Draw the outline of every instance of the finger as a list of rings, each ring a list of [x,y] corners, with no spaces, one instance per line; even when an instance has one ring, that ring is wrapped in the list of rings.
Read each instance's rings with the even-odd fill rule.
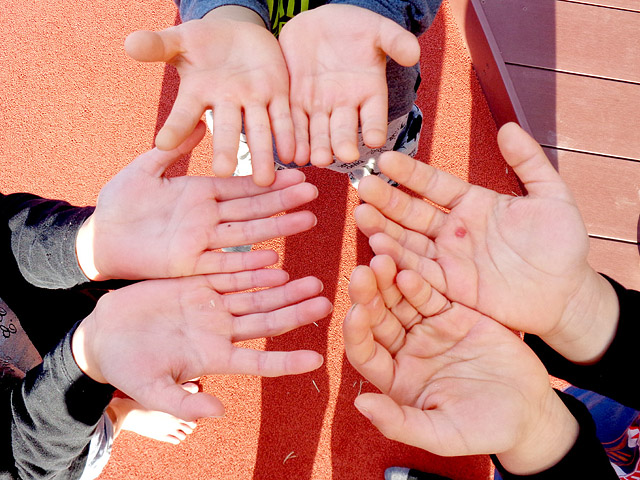
[[[450,308],[451,304],[442,294],[432,288],[430,284],[425,280],[416,272],[412,270],[402,270],[396,277],[397,285],[399,290],[408,303],[419,312],[422,317],[429,317],[440,313],[446,309]],[[413,325],[405,325],[406,329]]]
[[[359,184],[358,191],[360,198],[377,209],[388,218],[393,220],[406,228],[431,236],[435,236],[445,222],[446,213],[421,199],[413,197],[392,186],[375,176],[371,175],[363,179]],[[387,152],[380,157],[378,164],[380,167],[382,158]]]
[[[298,350],[289,352],[273,351],[260,351],[249,349],[234,347],[225,372],[220,373],[235,374],[255,375],[267,377],[273,377],[306,373],[318,369],[323,363],[323,357],[317,352],[306,350]]]
[[[386,350],[391,354],[395,354],[404,341],[405,331],[386,305],[380,290],[379,280],[384,283],[386,279],[379,279],[374,269],[379,263],[374,256],[371,267],[361,266],[356,267],[352,273],[349,285],[349,296],[354,305],[351,315],[362,321],[366,320],[366,328],[371,333],[374,344],[369,345],[372,355],[378,346]],[[395,276],[395,265],[391,259],[393,266],[389,273]]]
[[[450,209],[454,207],[472,186],[459,178],[428,165],[399,152],[390,151],[382,153],[378,161],[378,166],[382,172],[394,180],[438,205]]]
[[[390,257],[373,257],[371,267],[359,266],[352,272],[349,288],[350,297],[354,306],[350,316],[355,316],[354,322],[366,320],[367,327],[373,336],[374,348],[370,353],[374,354],[376,348],[380,347],[391,355],[395,354],[404,342],[405,332],[401,325],[385,304],[381,292],[382,288],[393,288],[395,272],[395,265]],[[400,297],[396,295],[396,302]],[[370,343],[369,348],[373,347]]]
[[[245,131],[250,151],[253,170],[253,179],[256,184],[262,186],[267,186],[273,183],[275,176],[274,169],[273,146],[271,130],[268,114],[265,105],[250,105],[244,107]]]
[[[249,197],[283,189],[304,182],[306,177],[303,172],[297,169],[288,169],[276,172],[276,179],[274,183],[267,187],[262,187],[255,184],[252,178],[248,177],[218,178],[209,178],[211,185],[211,189],[215,196],[216,200],[221,201]]]
[[[318,189],[312,184],[305,182],[281,189],[253,196],[235,199],[218,203],[220,222],[250,220],[268,217],[298,207],[316,199],[318,195]]]
[[[181,45],[180,36],[175,28],[172,27],[159,32],[140,30],[129,34],[125,40],[124,45],[125,50],[128,55],[135,60],[143,62],[169,62],[181,52]]]
[[[354,403],[356,407],[386,438],[417,447],[438,454],[443,454],[441,447],[444,442],[429,417],[427,412],[417,408],[406,406],[400,406],[389,397],[385,395],[370,393],[365,393],[357,397]]]
[[[309,128],[309,120],[306,113],[303,109],[292,107],[292,118],[294,127],[295,145],[295,150],[294,163],[299,166],[307,165],[310,161],[310,151]]]
[[[391,353],[375,341],[372,329],[372,310],[361,304],[355,304],[348,313],[343,323],[343,336],[346,354],[349,361],[354,368],[381,391],[388,392],[392,384],[394,368]]]
[[[236,316],[249,315],[247,314],[270,312],[302,301],[320,294],[323,290],[323,285],[321,281],[315,277],[310,276],[301,279],[293,280],[281,286],[255,292],[237,293],[229,295],[225,297],[225,304],[229,312]],[[242,323],[238,317],[238,326]]]
[[[294,160],[295,150],[295,142],[294,127],[288,99],[286,96],[282,98],[278,97],[273,99],[269,105],[268,110],[272,133],[274,138],[279,159],[284,163],[288,164]]]
[[[349,296],[353,304],[366,304],[372,301],[378,292],[375,275],[369,266],[360,265],[355,267],[351,275],[348,290]]]
[[[215,397],[205,393],[191,393],[187,391],[180,385],[168,379],[167,383],[160,383],[147,398],[133,398],[146,408],[164,412],[189,422],[194,421],[200,418],[215,417],[220,417],[224,415],[224,408],[221,402]]]
[[[387,308],[393,308],[401,299],[401,295],[399,291],[395,286],[395,277],[397,272],[396,265],[391,257],[386,255],[375,255],[370,262],[370,267],[374,274],[378,290],[381,294]]]
[[[378,31],[377,42],[380,49],[400,65],[407,67],[415,65],[420,59],[420,46],[418,40],[413,34],[389,19],[384,18],[380,23],[380,27]]]
[[[192,93],[193,89],[185,82],[180,85],[176,99],[170,113],[161,129],[156,136],[155,143],[160,150],[170,151],[182,143],[195,128],[203,114],[205,107],[200,98]]]
[[[213,129],[212,133],[213,149],[213,171],[216,176],[223,177],[228,177],[232,175],[237,165],[237,156],[242,125],[242,118],[240,106],[229,102],[222,102],[215,105],[213,109]]]
[[[374,328],[374,335],[378,341],[384,345],[391,353],[395,354],[401,347],[404,343],[405,335],[405,331],[411,328],[414,324],[419,323],[422,319],[422,315],[419,314],[412,304],[405,299],[397,284],[397,273],[396,264],[390,256],[386,255],[376,255],[370,262],[371,267],[376,277],[376,282],[381,295],[385,304],[392,314],[393,322],[388,321],[384,338],[381,332]],[[419,276],[420,284],[425,283],[423,279]]]
[[[252,244],[275,238],[285,237],[306,231],[314,227],[317,222],[316,216],[312,213],[308,211],[301,211],[287,214],[271,218],[250,220],[245,222],[239,222],[225,223],[218,226],[216,234],[210,243],[210,248],[216,248]]]
[[[514,123],[507,123],[498,131],[498,144],[501,152],[508,164],[513,167],[514,171],[522,181],[529,195],[541,197],[550,197],[575,203],[571,193],[549,161],[540,145],[519,126]]]
[[[346,163],[353,162],[359,159],[360,155],[358,149],[358,112],[357,107],[351,106],[336,107],[331,113],[330,122],[330,137],[332,150],[337,158],[341,161]]]
[[[322,167],[330,165],[333,161],[333,157],[331,148],[330,129],[330,123],[329,114],[322,112],[312,113],[310,120],[309,128],[310,140],[310,160],[312,164],[318,167]]]
[[[165,172],[168,167],[182,156],[191,152],[204,136],[206,129],[205,125],[200,121],[191,134],[175,149],[168,151],[160,150],[156,148],[136,158],[130,165],[135,168],[139,168],[145,171],[152,177],[160,178]]]
[[[373,206],[367,204],[363,204],[355,208],[354,217],[359,228],[368,238],[378,233],[384,233],[395,240],[404,247],[414,252],[419,255],[429,258],[434,258],[436,254],[436,248],[434,242],[425,234],[420,233],[407,229],[388,219],[383,215]]]
[[[378,233],[369,238],[369,243],[374,252],[378,255],[389,255],[400,269],[407,270],[414,270],[418,273],[437,290],[446,295],[447,286],[442,269],[433,259],[418,255],[414,252],[405,248],[392,238],[383,233]]]
[[[201,254],[198,258],[195,265],[193,275],[199,275],[215,273],[230,273],[243,271],[260,269],[274,264],[278,262],[278,254],[272,250],[258,250],[246,252],[228,252],[206,251]]]
[[[316,322],[324,318],[332,312],[332,304],[325,297],[316,297],[297,304],[278,309],[272,312],[251,314],[236,318],[234,322],[233,342],[264,337],[271,337],[283,334],[296,328]]]
[[[216,274],[206,275],[205,277],[210,287],[217,292],[222,293],[236,292],[256,288],[273,287],[281,285],[285,283],[289,280],[289,274],[283,270],[267,268],[263,269],[224,274]]]
[[[379,92],[366,100],[360,107],[360,119],[363,142],[370,148],[378,148],[384,146],[387,140],[388,114],[388,99],[386,82],[384,82]]]

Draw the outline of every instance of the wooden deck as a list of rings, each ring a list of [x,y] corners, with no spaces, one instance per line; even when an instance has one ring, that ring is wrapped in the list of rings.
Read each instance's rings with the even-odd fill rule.
[[[640,289],[639,223],[640,205],[640,0],[450,0],[450,4],[469,50],[476,72],[498,125],[515,119],[544,146],[548,155],[574,193],[591,237],[590,263],[598,270],[610,275],[631,288]]]

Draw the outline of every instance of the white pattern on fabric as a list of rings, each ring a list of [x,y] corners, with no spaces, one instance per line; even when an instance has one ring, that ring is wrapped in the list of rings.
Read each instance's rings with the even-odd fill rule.
[[[10,376],[16,378],[22,378],[30,370],[42,362],[40,355],[24,331],[16,315],[0,297],[0,376]]]
[[[386,143],[382,147],[371,149],[364,143],[361,132],[358,133],[358,149],[361,157],[354,162],[346,163],[341,161],[334,157],[334,162],[324,168],[347,174],[352,185],[356,188],[363,177],[370,175],[377,175],[388,183],[397,186],[397,184],[381,173],[377,167],[377,160],[384,151],[397,151],[414,157],[417,153],[422,122],[422,112],[415,104],[410,112],[390,122],[388,126],[388,134]],[[244,133],[241,133],[237,157],[237,166],[233,176],[247,176],[252,174],[251,154]],[[277,158],[277,152],[273,151],[276,157],[275,170],[291,168],[304,168],[293,164],[283,164]],[[210,132],[213,128],[213,115],[211,110],[206,110],[205,115],[205,120]]]

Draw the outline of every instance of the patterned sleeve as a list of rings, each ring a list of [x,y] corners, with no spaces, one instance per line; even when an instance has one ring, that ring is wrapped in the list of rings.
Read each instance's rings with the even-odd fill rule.
[[[594,422],[587,408],[581,402],[570,395],[556,392],[578,422],[580,429],[575,443],[571,449],[557,464],[546,470],[535,474],[522,476],[512,474],[504,469],[495,455],[490,456],[497,470],[496,479],[509,480],[527,479],[532,480],[550,480],[574,478],[581,479],[617,480],[618,476],[611,464],[608,457],[597,436]]]

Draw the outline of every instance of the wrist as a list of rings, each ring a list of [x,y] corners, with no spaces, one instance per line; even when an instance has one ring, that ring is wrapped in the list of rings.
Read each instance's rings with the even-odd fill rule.
[[[524,435],[513,448],[496,455],[504,468],[509,472],[515,475],[532,475],[548,469],[560,462],[572,448],[577,440],[580,428],[578,422],[563,402],[553,390],[549,389],[548,394],[537,413],[522,428]]]
[[[91,354],[91,336],[88,332],[88,325],[92,320],[94,313],[92,313],[80,323],[73,334],[71,341],[71,349],[74,360],[82,372],[94,381],[104,384],[108,383],[102,374],[97,364]]]
[[[560,328],[548,335],[541,336],[542,340],[567,359],[575,363],[590,364],[597,362],[608,349],[616,334],[620,312],[618,299],[614,289],[608,281],[591,268],[578,292],[569,299],[563,318],[560,323]]]
[[[252,23],[259,26],[266,28],[266,26],[261,16],[255,11],[243,6],[237,5],[223,5],[212,10],[205,15],[201,20],[209,21],[213,19],[222,19],[229,20]]]
[[[109,279],[100,273],[96,264],[94,244],[95,236],[95,229],[94,214],[86,219],[78,231],[76,238],[76,255],[79,267],[87,278],[96,281]]]

